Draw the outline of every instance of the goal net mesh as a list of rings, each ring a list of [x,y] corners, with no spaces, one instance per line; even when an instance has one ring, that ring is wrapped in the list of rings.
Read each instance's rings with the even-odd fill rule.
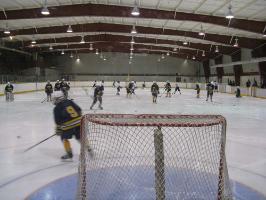
[[[226,130],[226,121],[224,117],[217,115],[141,115],[119,114],[89,114],[82,117],[81,136],[81,147],[79,168],[78,199],[101,200],[117,200],[138,199],[143,200],[154,199],[158,200],[171,199],[200,199],[204,200],[225,199],[232,199],[225,154]],[[88,145],[92,149],[92,153],[88,151]]]

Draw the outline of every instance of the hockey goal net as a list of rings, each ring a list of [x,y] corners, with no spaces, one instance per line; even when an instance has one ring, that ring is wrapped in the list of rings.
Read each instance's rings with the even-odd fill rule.
[[[232,199],[225,155],[226,129],[226,121],[224,117],[217,115],[155,115],[145,114],[141,115],[121,114],[87,114],[82,118],[81,135],[81,147],[79,168],[78,199],[101,200],[126,200],[131,199],[146,200],[182,199],[213,200]],[[87,140],[93,150],[93,156],[87,152]]]

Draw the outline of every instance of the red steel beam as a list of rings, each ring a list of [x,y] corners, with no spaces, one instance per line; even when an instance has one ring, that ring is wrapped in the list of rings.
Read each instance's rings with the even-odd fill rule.
[[[68,51],[77,52],[75,51],[82,52],[91,52],[89,53],[95,52],[96,47],[98,50],[99,48],[99,52],[119,52],[130,53],[130,47],[131,45],[126,43],[108,42],[98,42],[100,43],[95,43],[93,46],[94,50],[92,51],[89,50],[90,45],[88,43],[84,44],[70,44],[67,49],[66,46],[67,45],[63,45],[55,46],[53,51],[49,51],[48,48],[37,48],[39,47],[30,48],[29,51],[34,52],[52,53],[57,52],[61,52],[61,50]],[[171,54],[171,56],[178,56],[185,59],[187,58],[192,60],[192,56],[195,56],[195,61],[199,61],[200,63],[203,59],[207,59],[206,58],[201,56],[201,55],[196,56],[197,50],[182,49],[179,51],[175,52],[171,52],[171,51],[172,49],[171,48],[154,46],[151,49],[149,46],[140,44],[135,44],[133,53],[145,53],[160,54],[160,55],[164,54],[168,51],[172,53]],[[209,56],[207,53],[206,57]]]
[[[210,34],[206,34],[205,37],[199,36],[197,32],[186,31],[167,29],[138,26],[136,28],[139,34],[144,34],[165,35],[189,37],[207,41],[230,45],[231,40],[231,36],[224,35]],[[127,34],[131,32],[132,26],[130,25],[115,24],[101,23],[91,23],[87,24],[72,25],[72,28],[75,33],[94,32],[104,32],[127,33]],[[64,26],[59,26],[47,27],[37,28],[37,33],[35,28],[23,29],[13,30],[11,31],[12,35],[23,35],[46,34],[55,34],[66,33],[68,26],[66,25]],[[250,38],[242,37],[238,37],[238,42],[240,47],[252,49],[264,44],[266,40]],[[7,37],[3,32],[0,33],[0,37]]]
[[[192,56],[181,54],[176,53],[174,54],[170,54],[171,57],[174,57],[182,59],[186,59],[190,60],[197,62],[202,62],[201,58],[195,57],[195,60],[192,59]],[[103,48],[102,51],[102,53],[108,52],[125,53],[130,53],[129,50],[125,49],[111,49],[111,50],[107,48]],[[145,53],[148,54],[152,54],[161,55],[161,52],[155,51],[139,50],[137,50],[133,53],[136,54],[141,54]],[[88,49],[77,49],[77,50],[72,53],[93,53]],[[59,53],[61,52],[56,52],[57,55],[61,54]],[[48,52],[43,52],[46,53]]]
[[[8,10],[0,12],[0,20],[12,19],[29,19],[59,17],[66,17],[89,16],[119,17],[127,18],[131,16],[131,7],[112,5],[97,4],[93,4],[87,3],[89,4],[64,5],[49,7],[50,15],[48,16],[43,16],[41,13],[41,8],[24,9],[14,10]],[[160,10],[156,9],[140,8],[140,15],[136,18],[155,19],[171,20],[192,21],[206,23],[228,27],[228,20],[224,17],[206,15],[200,14],[180,12]],[[266,24],[265,21],[260,21],[241,19],[231,19],[230,26],[232,28],[248,31],[256,33],[262,33]]]
[[[182,41],[165,40],[159,39],[140,37],[134,37],[135,42],[138,43],[147,43],[167,45],[177,45],[183,47],[187,47],[207,52],[210,50],[210,44],[196,43],[192,43],[191,41],[188,45],[184,45]],[[123,42],[130,42],[132,38],[133,37],[120,35],[104,34],[100,34],[98,35],[85,35],[84,38],[86,42],[110,41]],[[37,44],[45,44],[49,45],[51,43],[55,43],[55,40],[57,44],[64,43],[78,43],[82,40],[80,36],[75,36],[73,37],[68,37],[56,38],[56,40],[52,39],[48,39],[36,40]],[[219,46],[220,53],[223,54],[230,55],[238,49],[238,48],[227,46]],[[28,41],[23,43],[25,46],[29,46],[32,42]]]

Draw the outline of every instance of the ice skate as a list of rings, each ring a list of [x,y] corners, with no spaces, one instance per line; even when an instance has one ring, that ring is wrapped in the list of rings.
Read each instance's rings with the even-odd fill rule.
[[[60,158],[63,160],[73,159],[71,158],[73,158],[73,154],[72,153],[68,153],[64,155]]]
[[[93,149],[92,151],[91,147],[88,147],[88,154],[91,155],[89,156],[93,158],[94,156]]]

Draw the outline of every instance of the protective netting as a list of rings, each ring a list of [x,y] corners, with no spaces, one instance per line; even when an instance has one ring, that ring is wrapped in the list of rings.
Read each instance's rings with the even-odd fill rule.
[[[120,200],[134,199],[149,200],[154,199],[158,200],[171,199],[200,199],[204,200],[225,199],[232,199],[225,156],[226,122],[222,116],[206,115],[132,115],[110,114],[89,114],[84,116],[82,120],[81,137],[81,147],[79,173],[79,190],[77,195],[78,199],[101,200]],[[93,150],[93,156],[88,151],[88,140],[90,146]]]

